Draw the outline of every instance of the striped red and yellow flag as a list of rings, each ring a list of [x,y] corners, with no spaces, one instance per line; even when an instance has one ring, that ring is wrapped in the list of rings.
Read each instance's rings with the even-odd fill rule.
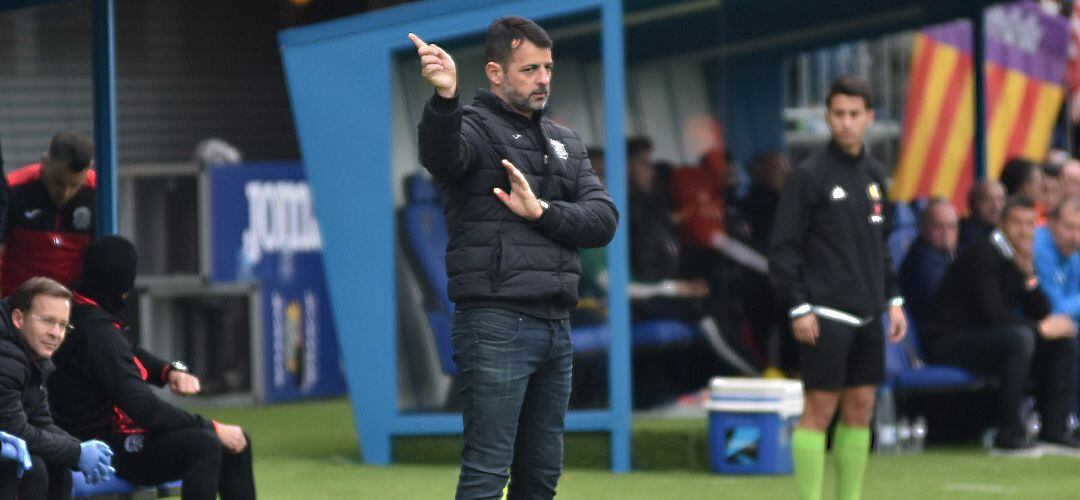
[[[970,22],[958,21],[922,30],[915,38],[904,119],[901,156],[894,172],[890,195],[897,201],[931,196],[941,196],[952,200],[957,207],[966,209],[966,196],[974,179],[974,78]],[[1064,97],[1063,84],[1067,27],[1064,20],[1046,15],[1028,2],[992,8],[987,11],[985,81],[987,146],[986,150],[987,176],[997,178],[1007,159],[1017,156],[1042,161],[1047,154],[1054,125]]]

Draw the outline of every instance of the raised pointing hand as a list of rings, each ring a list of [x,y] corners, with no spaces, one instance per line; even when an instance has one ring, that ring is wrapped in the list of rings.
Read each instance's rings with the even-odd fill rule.
[[[434,44],[427,44],[415,34],[409,32],[408,36],[417,48],[417,53],[420,58],[422,76],[435,87],[438,94],[445,98],[452,98],[457,92],[456,64],[449,53]]]

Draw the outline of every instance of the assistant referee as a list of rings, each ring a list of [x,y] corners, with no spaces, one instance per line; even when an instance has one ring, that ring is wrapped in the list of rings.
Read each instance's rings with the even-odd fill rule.
[[[901,341],[907,328],[886,242],[890,226],[884,170],[881,163],[868,155],[862,141],[874,118],[871,87],[858,77],[844,76],[833,82],[826,100],[826,120],[831,132],[831,143],[802,162],[789,177],[780,196],[770,254],[770,275],[788,304],[792,330],[800,345],[800,368],[804,385],[804,411],[791,440],[799,499],[821,498],[827,429],[839,405],[840,417],[833,440],[839,499],[858,499],[869,450],[870,434],[868,427],[873,412],[876,386],[884,381],[884,348],[881,313],[888,308],[890,342]]]

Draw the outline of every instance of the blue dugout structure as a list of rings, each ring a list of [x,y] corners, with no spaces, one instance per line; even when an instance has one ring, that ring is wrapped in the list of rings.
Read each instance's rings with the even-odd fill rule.
[[[624,144],[624,62],[622,2],[618,0],[466,0],[418,2],[280,33],[279,40],[301,150],[324,239],[324,262],[363,460],[377,465],[390,463],[392,436],[454,434],[463,431],[460,413],[401,413],[396,408],[395,239],[391,177],[391,69],[394,53],[416,50],[405,35],[412,31],[432,43],[484,33],[491,20],[504,15],[520,15],[542,22],[547,19],[600,11],[605,143]],[[609,409],[569,412],[566,430],[610,432],[612,470],[625,473],[630,467],[630,324],[628,294],[627,218],[623,216],[608,252],[610,289]],[[627,213],[624,148],[612,147],[607,150],[608,188],[621,213]]]

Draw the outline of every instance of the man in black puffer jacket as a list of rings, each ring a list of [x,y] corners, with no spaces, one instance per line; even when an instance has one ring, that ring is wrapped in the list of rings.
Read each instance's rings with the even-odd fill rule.
[[[0,463],[0,500],[14,500],[63,499],[72,497],[72,477],[70,469],[77,468],[83,473],[86,482],[93,483],[111,476],[110,459],[112,452],[103,442],[93,440],[82,443],[54,424],[50,411],[45,383],[55,367],[50,359],[65,338],[68,328],[72,294],[63,285],[49,278],[33,277],[17,287],[11,299],[0,302],[0,430],[23,440],[31,456],[31,467],[17,480],[18,471],[12,463]]]
[[[575,306],[581,267],[577,248],[605,246],[613,237],[618,218],[616,208],[589,164],[587,153],[576,133],[542,116],[549,94],[553,61],[550,36],[534,22],[517,16],[494,20],[486,34],[486,73],[491,91],[479,90],[472,106],[458,105],[456,66],[449,53],[410,34],[417,48],[423,75],[437,90],[425,108],[419,131],[420,160],[439,185],[450,237],[445,254],[450,297],[456,304],[451,336],[462,395],[465,442],[457,498],[499,498],[508,478],[510,498],[552,498],[561,472],[564,419],[569,399],[572,352],[568,320],[569,308]]]

